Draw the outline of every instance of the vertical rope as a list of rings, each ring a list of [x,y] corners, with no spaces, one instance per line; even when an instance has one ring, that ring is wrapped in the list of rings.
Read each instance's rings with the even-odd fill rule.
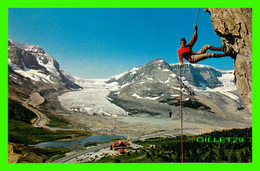
[[[179,65],[179,70],[180,80],[179,78],[180,82],[179,80],[180,84],[180,111],[181,125],[181,148],[182,162],[183,164],[183,123],[182,108],[182,83],[181,72],[181,68]]]
[[[181,68],[179,65],[179,72],[180,80],[179,78],[180,82],[180,110],[181,126],[181,149],[182,163],[184,162],[183,151],[183,122],[182,107],[182,83],[181,72]],[[198,18],[200,9],[199,7],[196,20],[195,25],[197,25]],[[194,31],[196,30],[193,30],[193,32],[192,36],[194,35]]]
[[[197,25],[198,18],[200,9],[199,7],[196,20],[195,25]]]
[[[199,7],[196,20],[195,25],[197,25],[198,18],[200,9]],[[192,37],[194,35],[194,31],[196,30],[193,30],[193,32]]]

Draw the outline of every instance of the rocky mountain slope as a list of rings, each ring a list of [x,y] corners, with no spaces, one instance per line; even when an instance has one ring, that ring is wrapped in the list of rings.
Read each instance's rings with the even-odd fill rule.
[[[55,96],[62,92],[82,88],[69,79],[66,73],[59,68],[59,63],[40,47],[33,45],[29,45],[17,42],[13,40],[9,39],[8,42],[8,66],[9,98],[19,101],[24,101],[28,100],[28,103],[34,106],[45,104],[47,108],[51,107],[54,109],[56,105],[56,107],[61,108]]]
[[[244,101],[247,105],[251,113],[252,111],[252,9],[250,8],[207,8],[204,10],[211,14],[211,20],[213,24],[214,31],[219,35],[223,43],[229,46],[232,46],[236,55],[236,58],[234,63],[235,69],[235,77],[236,85]]]
[[[173,111],[173,118],[179,118],[179,106],[180,102],[179,95],[179,69],[177,64],[170,65],[161,59],[157,59],[147,64],[139,67],[136,67],[129,71],[111,78],[106,83],[111,86],[112,84],[114,87],[108,96],[109,100],[127,111],[131,115],[137,114],[150,115],[158,117],[169,117],[169,111]],[[194,64],[184,64],[182,71],[183,89],[183,99],[184,115],[185,119],[201,121],[206,120],[223,120],[227,119],[232,120],[249,121],[251,117],[247,109],[243,108],[243,103],[238,94],[234,81],[234,75],[233,71],[221,71],[209,66]]]

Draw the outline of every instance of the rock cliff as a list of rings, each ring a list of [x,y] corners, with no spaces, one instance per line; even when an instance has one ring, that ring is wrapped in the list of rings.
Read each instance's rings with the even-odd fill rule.
[[[235,75],[236,85],[244,101],[247,105],[251,113],[252,111],[252,9],[250,8],[207,8],[203,9],[211,14],[211,20],[213,24],[214,31],[221,37],[222,43],[228,46],[232,46],[236,55],[236,58],[234,62],[235,70]]]

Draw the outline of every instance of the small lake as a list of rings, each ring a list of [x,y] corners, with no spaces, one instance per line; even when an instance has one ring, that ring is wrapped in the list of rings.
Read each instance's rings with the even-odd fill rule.
[[[84,145],[89,142],[106,142],[112,140],[114,138],[122,137],[124,136],[112,135],[94,135],[96,136],[91,136],[81,139],[71,141],[67,141],[51,142],[45,142],[34,145],[36,147],[43,148],[47,148],[52,147],[59,148],[61,147],[70,148],[78,144],[81,144],[77,147],[80,147]]]

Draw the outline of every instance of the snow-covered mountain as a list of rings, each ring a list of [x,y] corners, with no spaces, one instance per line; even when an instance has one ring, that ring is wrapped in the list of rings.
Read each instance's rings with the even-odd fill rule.
[[[147,64],[139,67],[134,67],[134,68],[122,74],[115,76],[111,78],[106,82],[109,84],[114,84],[116,88],[114,93],[120,94],[120,91],[128,89],[135,90],[132,95],[138,98],[142,98],[153,100],[158,100],[162,99],[167,96],[168,97],[179,96],[179,68],[178,64],[173,64],[169,65],[163,59],[157,59]],[[182,68],[182,80],[184,88],[184,94],[188,94],[193,95],[195,91],[203,91],[207,92],[212,91],[219,92],[229,96],[232,98],[236,99],[240,98],[233,94],[228,92],[237,91],[234,81],[234,71],[222,71],[206,65],[192,64],[186,63]],[[134,87],[135,84],[138,87]],[[161,90],[158,92],[156,91]]]
[[[113,84],[114,89],[110,92],[109,97],[110,101],[125,109],[130,114],[146,114],[165,117],[169,116],[169,111],[173,111],[174,117],[178,118],[179,113],[180,95],[179,68],[178,64],[172,64],[170,65],[162,59],[157,59],[147,64],[139,67],[136,67],[126,72],[111,78],[106,82],[111,88]],[[251,117],[244,107],[236,88],[234,81],[234,71],[222,71],[209,66],[196,64],[184,64],[182,69],[183,95],[183,107],[185,108],[184,113],[188,113],[183,117],[193,120],[228,119],[247,120]]]
[[[74,112],[78,112],[90,115],[97,114],[110,116],[129,115],[164,117],[169,117],[169,111],[173,112],[172,119],[179,119],[180,91],[179,72],[179,68],[178,64],[169,64],[161,59],[156,59],[143,66],[135,67],[130,70],[106,80],[90,80],[67,76],[73,81],[84,88],[84,90],[77,92],[66,93],[59,97],[60,102],[66,109]],[[237,91],[234,81],[234,71],[222,71],[206,65],[192,64],[184,64],[182,69],[183,115],[185,120],[198,122],[217,121],[221,124],[227,120],[241,123],[246,122],[251,122],[251,114],[244,105]],[[115,103],[118,107],[114,106]]]
[[[33,93],[37,92],[38,95],[45,99],[44,102],[48,110],[49,108],[56,109],[60,109],[62,108],[57,101],[57,95],[65,91],[80,89],[81,87],[70,80],[66,72],[61,70],[59,64],[51,55],[44,51],[41,47],[33,45],[24,44],[10,39],[8,39],[8,68],[9,98],[21,101],[26,101],[30,96],[35,97]]]
[[[158,117],[169,117],[169,111],[173,112],[172,118],[179,119],[180,92],[179,69],[178,64],[169,64],[162,59],[156,59],[142,66],[136,67],[130,70],[106,80],[88,80],[75,77],[60,69],[58,62],[40,47],[38,46],[23,44],[10,39],[8,40],[9,90],[9,97],[18,97],[24,101],[29,99],[34,102],[33,97],[37,97],[36,101],[40,99],[47,110],[51,109],[55,110],[59,109],[88,114],[98,114],[110,116],[127,115],[146,115]],[[190,64],[184,64],[182,71],[183,113],[186,120],[198,121],[213,120],[236,120],[240,122],[250,122],[251,118],[251,114],[244,105],[241,99],[234,83],[234,71],[222,71],[206,65]],[[76,91],[62,94],[75,89],[83,91]],[[34,91],[38,93],[33,95]]]
[[[26,77],[33,81],[34,84],[41,83],[46,83],[53,86],[54,88],[58,89],[62,87],[60,84],[62,84],[67,88],[72,89],[76,89],[81,87],[75,84],[75,83],[68,79],[66,75],[64,75],[65,72],[60,70],[59,63],[39,46],[25,44],[8,39],[8,64],[10,68],[16,73],[24,77]]]

